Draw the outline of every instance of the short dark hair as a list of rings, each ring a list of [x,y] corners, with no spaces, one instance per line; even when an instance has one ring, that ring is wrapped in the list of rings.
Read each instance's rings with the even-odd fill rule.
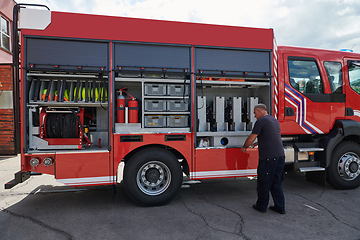
[[[263,110],[267,111],[267,108],[265,104],[259,103],[261,104],[257,104],[254,108],[254,109],[259,108]]]

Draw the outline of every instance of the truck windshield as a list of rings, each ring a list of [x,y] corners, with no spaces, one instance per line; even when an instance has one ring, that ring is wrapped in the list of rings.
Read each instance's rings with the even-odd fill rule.
[[[353,64],[352,65],[350,60],[348,64],[349,75],[349,79],[350,85],[353,90],[359,94],[360,94],[360,66]]]

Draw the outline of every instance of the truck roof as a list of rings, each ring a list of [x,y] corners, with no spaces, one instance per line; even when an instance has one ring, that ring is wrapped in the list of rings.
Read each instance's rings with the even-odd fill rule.
[[[338,59],[347,58],[360,58],[360,54],[358,53],[336,50],[330,50],[311,48],[300,47],[288,46],[278,46],[279,53],[281,54],[281,52],[285,52],[289,54],[313,55],[316,55],[320,57],[325,60],[331,58]]]
[[[44,30],[33,30],[23,29],[21,33],[25,35],[67,38],[93,39],[119,41],[161,43],[206,46],[214,46],[234,48],[269,49],[273,49],[273,29],[254,28],[195,23],[145,19],[84,14],[59,12],[51,12],[51,24]]]

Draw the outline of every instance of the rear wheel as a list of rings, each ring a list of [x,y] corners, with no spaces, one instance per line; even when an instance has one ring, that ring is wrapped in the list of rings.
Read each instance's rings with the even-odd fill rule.
[[[131,199],[136,203],[143,206],[154,206],[163,205],[171,201],[177,194],[181,187],[182,181],[182,172],[180,164],[175,156],[169,151],[159,148],[151,148],[142,150],[134,155],[125,165],[124,172],[124,188],[130,199]]]
[[[328,182],[336,188],[341,189],[351,189],[356,188],[360,186],[360,145],[353,142],[343,142],[337,146],[334,150],[332,155],[331,162],[328,168]]]

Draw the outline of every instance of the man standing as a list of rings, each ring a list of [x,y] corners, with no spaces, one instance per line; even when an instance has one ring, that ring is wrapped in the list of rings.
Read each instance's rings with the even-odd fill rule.
[[[266,106],[263,104],[259,104],[254,107],[254,113],[257,120],[250,135],[246,140],[244,145],[242,146],[241,151],[245,153],[247,148],[252,144],[257,136],[258,142],[253,145],[258,145],[259,157],[259,161],[257,171],[257,190],[258,198],[256,204],[253,205],[253,208],[258,211],[264,213],[266,212],[269,200],[269,193],[270,191],[275,205],[268,207],[272,210],[285,215],[285,201],[282,189],[283,171],[285,163],[285,157],[282,140],[281,139],[280,125],[278,121],[267,113]]]

